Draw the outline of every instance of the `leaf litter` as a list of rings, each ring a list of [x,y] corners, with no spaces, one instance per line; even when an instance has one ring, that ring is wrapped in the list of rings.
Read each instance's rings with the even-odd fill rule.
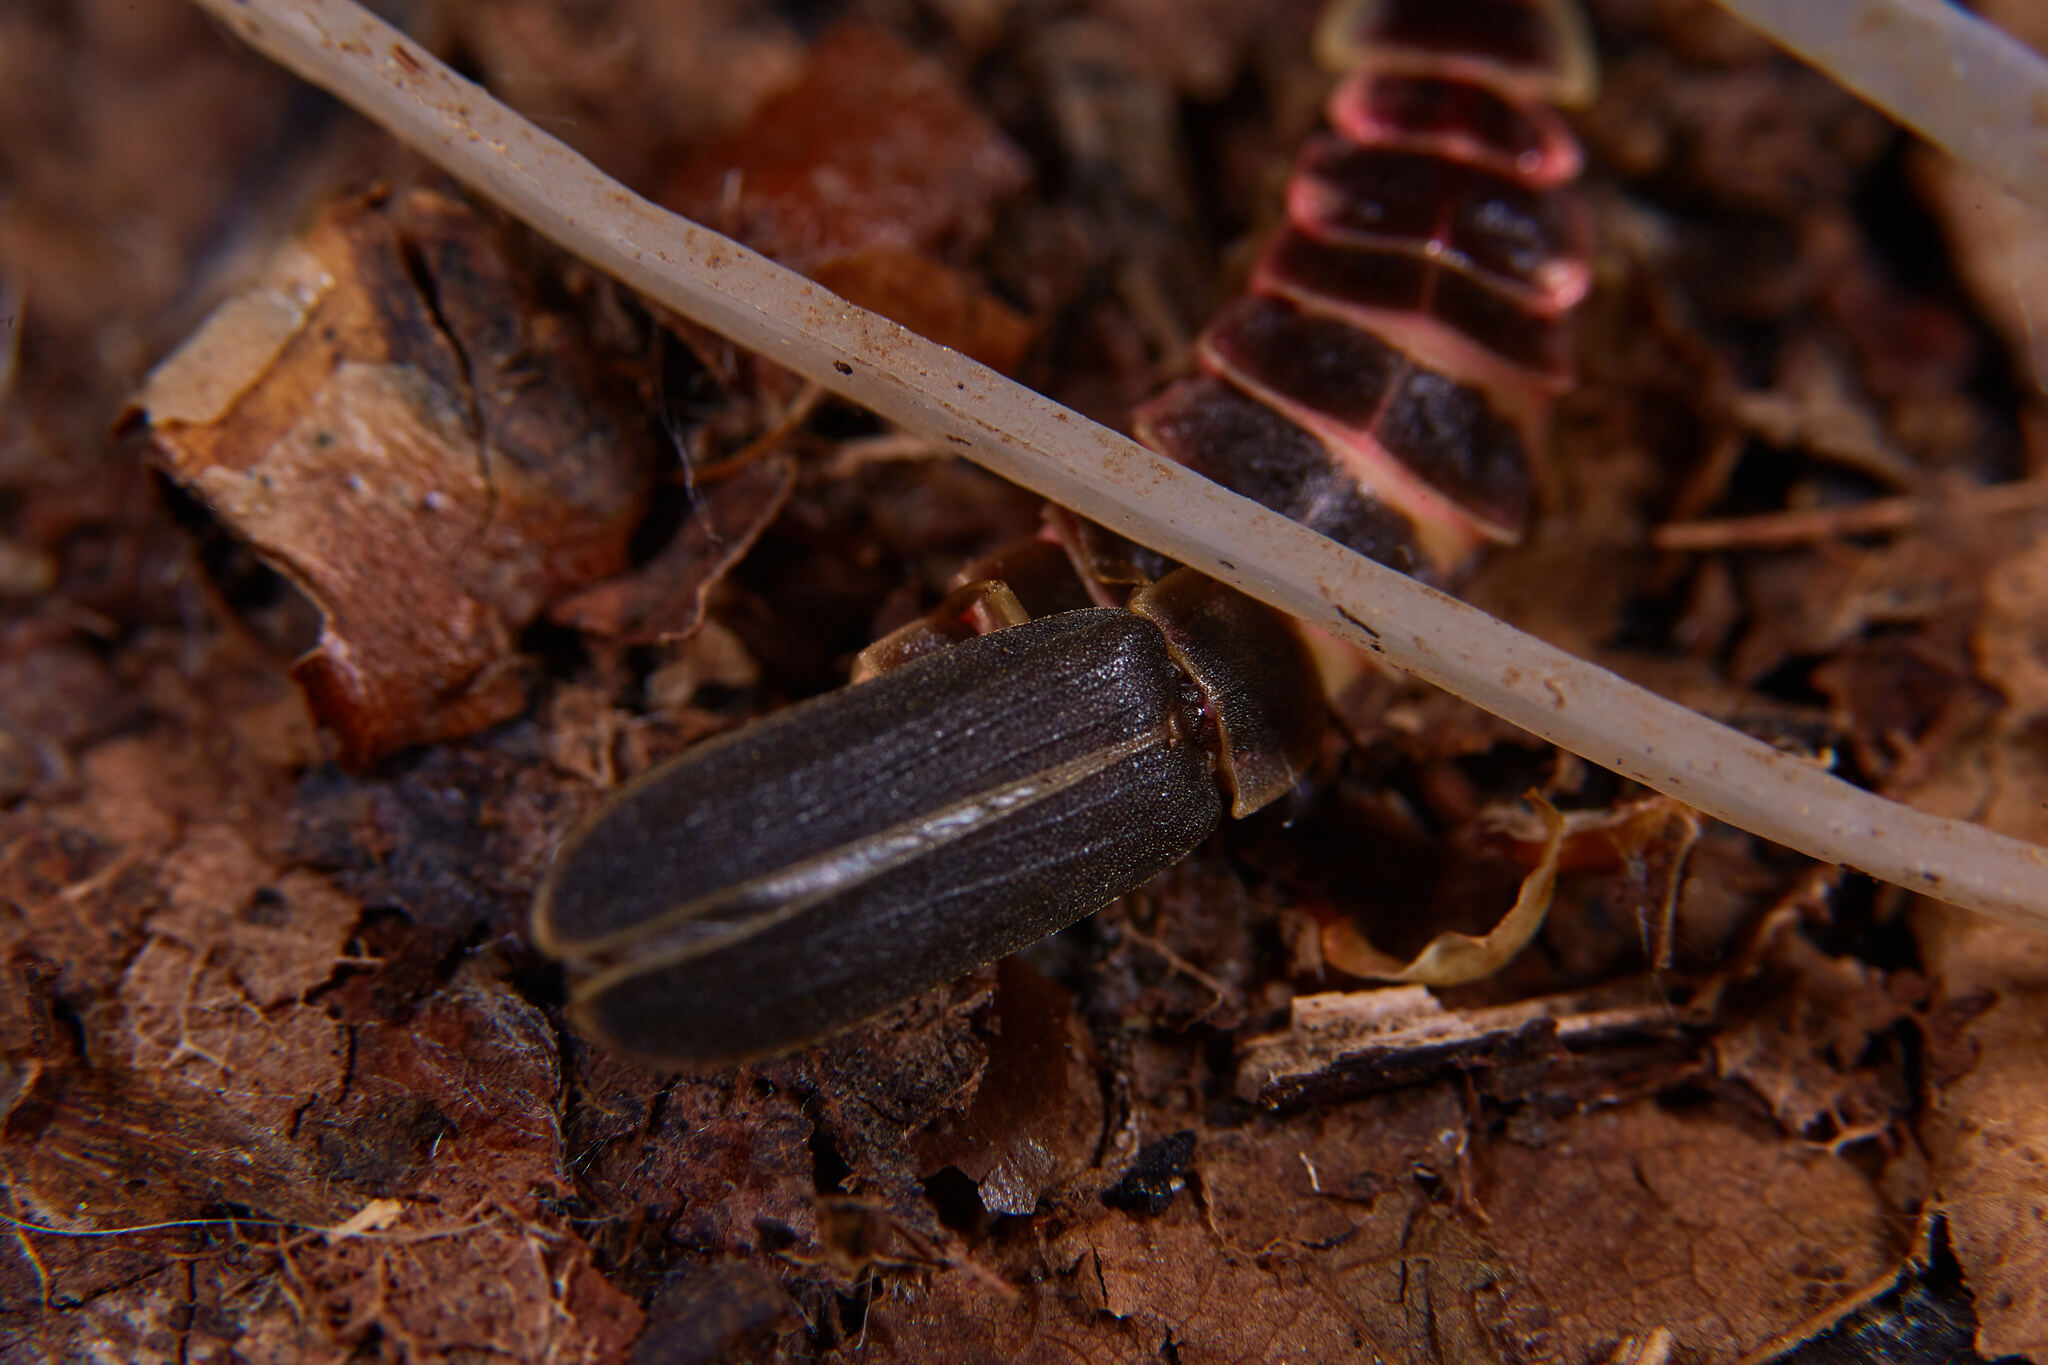
[[[831,402],[780,428],[791,385],[661,321],[331,120],[294,133],[313,172],[245,195],[240,264],[214,249],[230,185],[263,184],[248,131],[286,88],[169,0],[141,6],[148,45],[98,1],[0,17],[24,89],[97,108],[76,180],[50,174],[32,100],[0,103],[19,185],[0,227],[29,328],[0,423],[0,537],[40,560],[0,624],[0,945],[0,1349],[11,1359],[981,1359],[1792,1360],[1935,1314],[1955,1348],[2047,1360],[2039,944],[1707,829],[1682,859],[1669,829],[1559,869],[1547,920],[1492,978],[1359,991],[1326,948],[1331,923],[1410,957],[1438,933],[1480,938],[1533,864],[1484,814],[1532,787],[1579,819],[1626,807],[1633,793],[1412,684],[1361,676],[1299,819],[1252,822],[1081,929],[793,1059],[709,1077],[651,1075],[564,1033],[558,983],[519,938],[525,898],[554,838],[607,787],[697,738],[834,682],[835,662],[914,612],[955,566],[1031,525],[1030,500],[946,464],[838,460],[875,428]],[[1556,495],[1532,543],[1486,570],[1479,597],[1610,665],[1677,676],[1778,739],[1914,803],[2047,838],[2039,516],[1947,517],[1654,556],[1658,521],[1829,512],[2040,474],[2018,232],[1951,225],[1958,196],[1858,106],[1697,4],[1604,0],[1611,89],[1585,120],[1609,252],[1587,320],[1586,382],[1561,415]],[[715,186],[763,145],[744,130],[861,99],[878,71],[923,106],[802,131],[796,191],[831,185],[843,280],[944,313],[1052,393],[1137,395],[1174,362],[1175,325],[1125,264],[1162,259],[1143,196],[1056,172],[1103,165],[1096,113],[1045,123],[1029,111],[1119,45],[1052,47],[1028,8],[952,3],[923,26],[863,4],[871,69],[838,80],[791,16],[526,3],[442,14],[495,78],[576,119],[578,143],[657,184]],[[1165,141],[1207,242],[1191,294],[1228,294],[1222,244],[1254,225],[1306,67],[1307,2],[1256,34],[1226,5],[1171,22],[1126,2],[1087,15],[1150,56],[1114,73],[1128,91],[1191,114]],[[142,390],[171,492],[104,434],[130,387],[218,301],[239,337]],[[730,481],[659,480],[663,443],[698,428],[775,446]],[[1901,227],[1856,205],[1887,193],[1950,226],[1953,264],[1918,275],[1900,265]],[[696,103],[614,44],[724,55]],[[401,447],[425,496],[352,503],[333,491]],[[363,437],[312,483],[310,446],[287,433],[307,413]],[[119,253],[119,213],[167,225],[165,259]],[[349,687],[311,687],[293,652],[315,642]],[[356,299],[351,332],[310,323],[339,291]],[[1742,382],[1698,385],[1701,355]]]

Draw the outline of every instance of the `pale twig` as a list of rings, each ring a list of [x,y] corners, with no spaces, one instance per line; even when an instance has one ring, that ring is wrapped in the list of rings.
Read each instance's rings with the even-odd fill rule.
[[[1720,0],[1725,7],[1884,112],[2038,209],[2048,210],[2048,138],[2043,135],[2043,110],[2048,108],[2048,61],[2015,39],[1947,0]]]
[[[1967,527],[1991,516],[2023,514],[2048,508],[2048,479],[2035,479],[1970,488],[1932,497],[1918,495],[1887,498],[1838,507],[1796,509],[1735,518],[1668,523],[1652,532],[1654,547],[1672,552],[1778,548],[1824,540],[1905,530],[1946,516]]]
[[[2048,931],[2048,850],[1898,806],[1625,682],[1246,500],[968,359],[855,306],[741,246],[643,200],[349,0],[195,0],[257,48],[360,109],[416,150],[572,253],[668,308],[1107,527],[1204,571],[1547,739],[1727,822],[1810,854],[2036,930]]]

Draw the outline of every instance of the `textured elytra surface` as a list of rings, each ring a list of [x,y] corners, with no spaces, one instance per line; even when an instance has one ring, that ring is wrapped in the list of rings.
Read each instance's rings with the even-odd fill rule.
[[[535,921],[550,951],[600,974],[577,990],[582,1019],[621,1048],[676,1065],[700,1067],[787,1050],[1045,937],[1191,852],[1220,818],[1215,757],[1193,737],[1181,675],[1158,628],[1131,613],[1099,609],[1044,618],[964,642],[700,747],[607,802],[558,852]]]
[[[924,602],[959,562],[1031,527],[1029,503],[944,461],[896,463],[854,415],[827,409],[791,428],[802,477],[783,515],[706,597],[712,630],[635,655],[542,628],[514,642],[538,665],[536,702],[498,730],[414,749],[363,775],[335,771],[284,667],[307,619],[189,506],[170,517],[102,435],[124,384],[188,332],[210,237],[267,175],[255,112],[283,94],[174,5],[93,4],[8,12],[6,255],[30,302],[0,453],[5,541],[19,553],[0,650],[5,1213],[38,1226],[0,1243],[4,1349],[19,1359],[667,1358],[1613,1360],[1665,1332],[1669,1359],[1731,1360],[1808,1326],[1815,1361],[1854,1341],[2039,1353],[2024,1204],[2040,1093],[2023,1040],[2039,1035],[2030,953],[1824,886],[1745,839],[1713,831],[1686,864],[1673,969],[1646,974],[1643,938],[1662,918],[1662,848],[1568,875],[1541,944],[1496,984],[1445,998],[1449,1018],[1596,982],[1654,1014],[1674,991],[1715,1001],[1704,1029],[1648,1030],[1549,1055],[1502,1047],[1468,1077],[1380,1071],[1387,1087],[1270,1115],[1240,1105],[1237,1045],[1289,1025],[1292,997],[1346,987],[1314,959],[1320,914],[1354,915],[1390,951],[1498,913],[1522,870],[1479,816],[1532,781],[1596,806],[1609,792],[1460,707],[1380,677],[1357,681],[1316,793],[1294,817],[1241,827],[1081,933],[785,1064],[677,1080],[607,1057],[561,1029],[559,982],[518,937],[528,895],[558,834],[623,775],[835,678],[835,661]],[[1859,505],[1901,466],[1977,489],[2028,470],[2006,371],[2027,337],[1988,329],[2018,276],[1982,245],[1983,302],[1909,265],[1947,259],[1906,210],[1965,211],[1858,107],[1693,6],[1600,5],[1610,101],[1582,119],[1620,276],[1595,294],[1536,540],[1495,560],[1475,590],[1494,608],[1792,745],[1837,748],[1886,789],[2028,832],[2040,809],[2037,526],[2010,513],[1928,518],[1878,540],[1715,551],[1672,568],[1643,550],[1657,519]],[[1113,416],[1152,390],[1160,363],[1236,285],[1209,247],[1249,227],[1306,131],[1306,4],[1278,18],[1218,3],[1077,9],[1095,35],[960,5],[901,35],[1042,164],[1127,167],[1107,184],[1045,176],[1008,206],[1029,222],[948,265],[1047,319],[1034,380]],[[623,168],[736,129],[801,71],[813,33],[760,6],[449,9],[479,71]],[[672,351],[659,409],[706,473],[793,410],[778,378],[693,337]],[[1926,1209],[1946,1214],[1950,1266],[1879,1294]],[[559,280],[592,337],[639,321],[571,269]],[[1160,235],[1157,186],[1186,170],[1188,216]],[[179,252],[132,251],[144,215]],[[1114,120],[1113,98],[1190,117]],[[312,163],[315,127],[270,155]],[[1192,129],[1194,156],[1143,128]]]

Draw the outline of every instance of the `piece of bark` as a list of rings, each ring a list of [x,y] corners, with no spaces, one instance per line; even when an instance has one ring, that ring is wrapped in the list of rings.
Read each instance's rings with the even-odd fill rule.
[[[447,194],[421,190],[332,202],[298,241],[280,251],[263,282],[228,303],[150,377],[139,399],[164,468],[304,591],[325,614],[320,645],[298,664],[298,677],[346,762],[362,766],[402,747],[473,732],[523,710],[526,697],[515,636],[557,595],[620,570],[646,500],[653,461],[645,430],[608,395],[597,361],[565,315],[543,311],[493,228]]]

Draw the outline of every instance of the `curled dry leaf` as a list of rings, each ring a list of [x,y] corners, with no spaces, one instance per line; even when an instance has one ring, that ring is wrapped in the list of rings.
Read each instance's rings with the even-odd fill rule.
[[[1562,843],[1555,853],[1559,873],[1616,871],[1641,861],[1652,845],[1674,835],[1683,848],[1701,832],[1697,813],[1669,797],[1651,795],[1603,808],[1573,811],[1562,815]],[[1517,860],[1533,867],[1550,857],[1555,831],[1547,802],[1493,808],[1482,813],[1476,838],[1480,843],[1505,842]]]
[[[1530,799],[1548,830],[1537,865],[1525,876],[1514,904],[1491,932],[1479,937],[1453,932],[1440,933],[1406,964],[1368,944],[1349,919],[1324,926],[1321,951],[1327,964],[1356,977],[1435,986],[1466,984],[1497,972],[1526,947],[1541,927],[1548,911],[1567,834],[1566,819],[1547,801],[1532,792]]]
[[[422,190],[332,202],[298,241],[278,253],[263,281],[229,302],[152,374],[138,398],[164,468],[310,597],[325,615],[320,643],[296,668],[320,721],[336,735],[344,759],[359,766],[408,745],[469,733],[518,713],[527,697],[517,664],[516,635],[555,596],[621,569],[651,478],[650,448],[636,421],[608,402],[595,361],[566,317],[539,310],[490,226],[449,195]]]

